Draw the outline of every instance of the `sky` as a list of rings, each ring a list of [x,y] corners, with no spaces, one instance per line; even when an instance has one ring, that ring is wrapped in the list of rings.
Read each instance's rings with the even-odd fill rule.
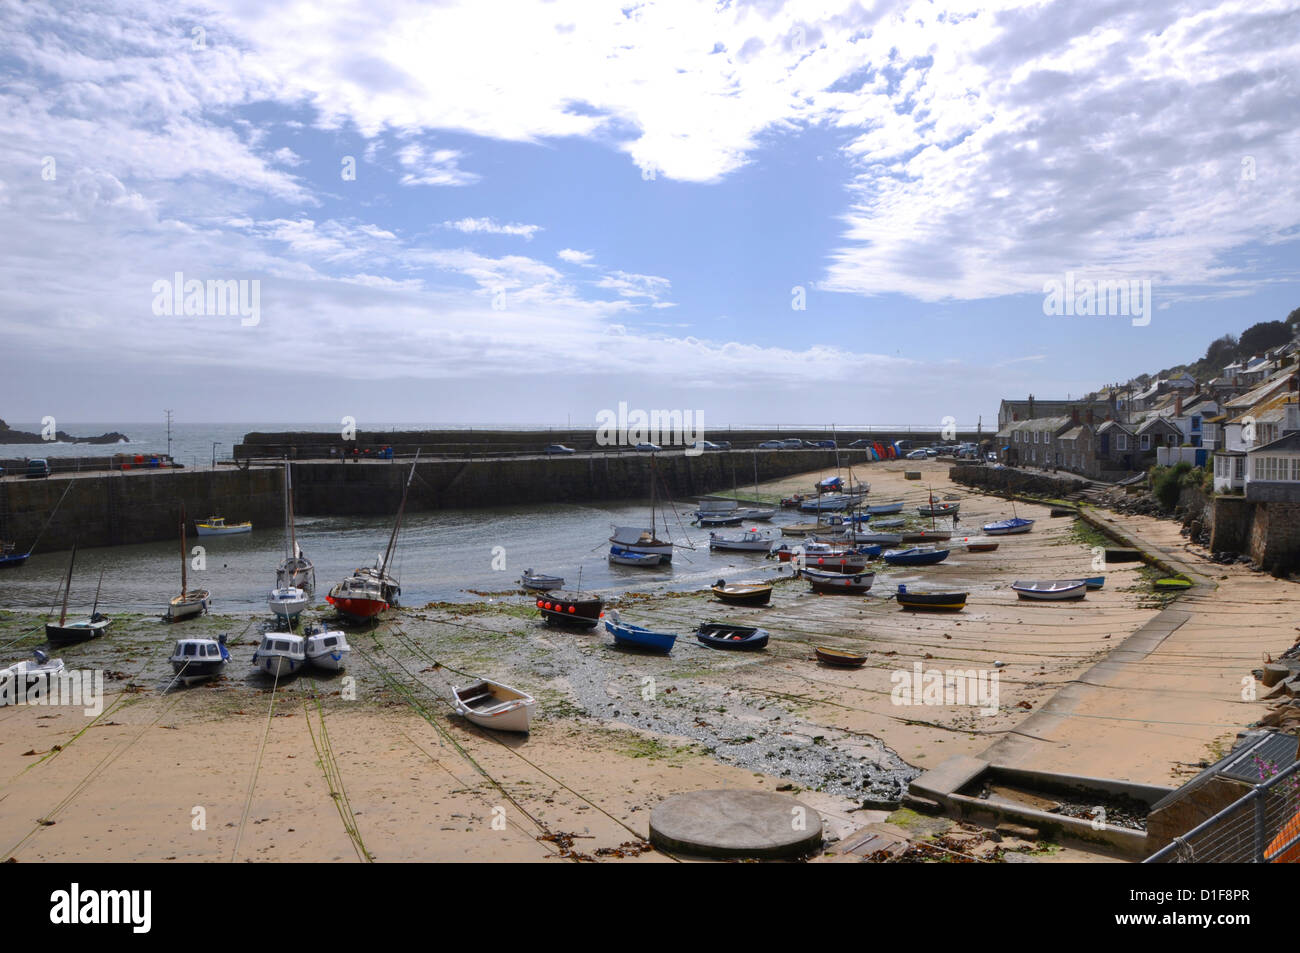
[[[1002,397],[1062,398],[1200,357],[1212,339],[1300,307],[1300,10],[1284,2],[802,3],[405,2],[0,2],[0,416],[11,421],[146,420],[172,407],[178,420],[261,423],[352,418],[367,423],[577,424],[617,407],[692,410],[709,426],[795,424],[970,425],[994,419]],[[1150,282],[1149,314],[1045,314],[1046,288],[1072,280]],[[169,285],[242,281],[245,311],[228,314],[200,293],[186,314]]]

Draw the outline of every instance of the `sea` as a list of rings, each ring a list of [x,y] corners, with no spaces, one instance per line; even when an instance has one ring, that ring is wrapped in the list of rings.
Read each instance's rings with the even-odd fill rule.
[[[464,602],[503,598],[519,602],[516,582],[525,569],[566,578],[566,588],[605,593],[695,590],[723,578],[729,581],[757,580],[790,570],[761,553],[711,553],[707,531],[691,525],[695,500],[680,500],[654,514],[660,537],[678,544],[671,565],[659,568],[626,567],[608,564],[609,537],[615,525],[650,526],[650,500],[585,504],[553,504],[411,513],[404,519],[395,565],[405,606],[421,606],[433,601]],[[89,610],[101,580],[100,603],[103,611],[162,612],[170,598],[180,592],[179,540],[79,550],[69,610]],[[263,613],[284,548],[282,525],[255,525],[249,534],[188,540],[189,546],[203,546],[202,567],[189,570],[190,586],[211,591],[214,612],[241,614]],[[387,544],[392,517],[298,517],[298,541],[317,568],[314,604],[322,604],[330,588],[358,567],[373,564]],[[0,571],[0,608],[47,611],[54,602],[67,567],[68,553],[38,551],[23,566]],[[318,423],[172,425],[172,457],[187,466],[210,467],[214,443],[218,460],[253,430],[332,430],[334,425]],[[60,428],[80,437],[114,431],[126,433],[134,452],[166,452],[166,424],[60,423]],[[2,457],[102,455],[116,447],[48,443],[0,447]],[[401,424],[391,429],[453,429],[446,424]],[[807,520],[792,510],[778,515],[777,523]],[[11,421],[11,428],[39,432],[39,425]],[[242,518],[238,511],[221,514],[234,523]]]

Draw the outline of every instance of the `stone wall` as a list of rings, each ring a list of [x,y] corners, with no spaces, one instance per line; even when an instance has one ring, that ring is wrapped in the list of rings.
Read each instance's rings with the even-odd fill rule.
[[[1054,498],[1062,498],[1080,490],[1082,483],[1078,480],[1057,478],[1013,468],[998,469],[977,465],[958,465],[950,468],[949,478],[955,482],[995,492],[1022,494]]]
[[[1265,571],[1281,575],[1300,569],[1300,503],[1250,501],[1240,496],[1216,496],[1206,514],[1210,536],[1209,548],[1215,553],[1225,552],[1245,555]]]

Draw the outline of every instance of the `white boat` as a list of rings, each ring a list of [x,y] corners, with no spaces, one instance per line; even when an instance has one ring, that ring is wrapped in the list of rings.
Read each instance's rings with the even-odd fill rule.
[[[760,530],[753,528],[735,536],[725,536],[710,532],[710,549],[724,551],[748,551],[769,552],[774,541],[779,538],[779,534],[772,530]]]
[[[176,642],[169,661],[180,682],[188,684],[215,677],[221,674],[230,658],[223,633],[217,641],[209,638],[191,638],[181,639]]]
[[[342,631],[324,628],[307,634],[304,649],[306,663],[328,671],[340,671],[345,668],[350,654],[350,647]]]
[[[953,517],[959,514],[960,502],[941,502],[932,500],[928,505],[917,506],[917,514],[924,517]]]
[[[286,461],[284,479],[285,555],[276,572],[276,589],[298,588],[309,592],[314,590],[315,582],[314,564],[306,557],[297,541],[293,509],[292,486],[292,477],[290,464]]]
[[[1050,601],[1077,600],[1085,597],[1087,590],[1086,581],[1081,579],[1074,580],[1034,581],[1014,581],[1011,587],[1023,599]]]
[[[804,567],[800,571],[800,575],[808,580],[814,592],[838,594],[858,594],[867,592],[872,586],[875,574],[871,572],[862,572],[850,574]]]
[[[898,501],[882,504],[869,505],[862,509],[869,516],[896,514],[901,512],[904,506],[903,501]]]
[[[528,732],[531,712],[536,705],[535,699],[526,693],[487,679],[482,679],[464,688],[453,688],[454,709],[469,721],[484,728],[515,732]]]
[[[617,526],[609,540],[616,547],[635,553],[663,556],[666,562],[672,559],[673,543],[660,540],[655,536],[654,530],[639,527]]]
[[[272,589],[268,598],[268,606],[272,612],[279,617],[288,620],[292,620],[298,617],[304,609],[308,608],[309,600],[307,594],[303,589],[294,587]]]
[[[537,591],[548,591],[562,588],[564,584],[564,577],[538,574],[530,568],[525,570],[518,582],[526,589]]]
[[[247,533],[251,532],[252,522],[244,522],[227,524],[223,517],[211,516],[205,521],[196,522],[196,528],[199,536],[220,536]]]
[[[43,683],[43,690],[48,691],[50,679],[64,673],[65,667],[62,659],[51,659],[39,650],[35,650],[32,659],[20,661],[0,670],[0,705],[24,700],[30,692]]]
[[[253,665],[273,678],[284,678],[300,673],[305,664],[305,637],[287,633],[267,633],[253,656]]]
[[[853,531],[843,535],[846,542],[850,541],[854,543],[876,544],[890,546],[896,546],[902,542],[902,534],[879,532],[871,532]]]
[[[742,522],[757,521],[768,521],[775,517],[777,511],[777,507],[752,507],[741,510]]]
[[[202,614],[210,608],[210,592],[205,589],[189,590],[187,572],[188,564],[188,555],[186,541],[186,520],[184,507],[182,505],[180,524],[180,547],[182,578],[182,593],[169,601],[166,617],[174,622]]]

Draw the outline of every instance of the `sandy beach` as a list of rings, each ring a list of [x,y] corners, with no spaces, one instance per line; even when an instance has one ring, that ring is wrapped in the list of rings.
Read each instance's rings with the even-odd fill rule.
[[[69,668],[99,667],[108,671],[106,709],[95,719],[69,707],[0,708],[0,852],[17,860],[350,861],[533,861],[563,858],[658,862],[676,859],[638,847],[654,805],[673,792],[724,787],[791,790],[822,814],[828,836],[838,839],[891,813],[873,806],[895,800],[908,781],[952,755],[998,751],[1005,763],[1174,786],[1267,710],[1262,701],[1243,701],[1242,676],[1295,641],[1296,586],[1240,567],[1211,564],[1165,520],[1097,514],[1202,585],[1179,599],[1155,594],[1140,562],[1093,569],[1095,532],[1040,505],[1016,503],[1014,512],[1038,520],[1032,534],[1002,538],[995,553],[954,552],[942,565],[920,569],[881,568],[867,597],[816,596],[782,564],[755,554],[745,580],[778,580],[769,608],[724,607],[708,593],[627,592],[611,601],[626,621],[680,633],[671,657],[624,653],[603,630],[568,632],[543,626],[529,596],[502,592],[473,605],[434,604],[397,610],[376,629],[350,632],[352,680],[300,678],[275,689],[249,666],[260,619],[213,616],[176,626],[139,616],[118,619],[108,639],[60,652]],[[960,535],[1013,513],[1012,503],[948,483],[946,463],[880,463],[853,474],[872,483],[871,500],[903,499],[910,513],[930,492],[961,496]],[[449,689],[481,674],[526,689],[540,702],[528,737],[495,736],[465,723],[449,711]],[[891,697],[894,674],[927,669],[996,671],[1000,690],[996,714],[983,715],[973,706],[896,705]],[[174,637],[231,632],[233,662],[219,683],[168,691],[167,653]],[[773,639],[764,653],[716,653],[694,641],[695,626],[711,618],[767,627]],[[1072,578],[1103,573],[1106,586],[1076,603],[1037,604],[1020,601],[1009,587],[1016,578]],[[969,605],[958,614],[909,614],[888,597],[901,585],[966,589]],[[1121,642],[1165,613],[1186,616],[1150,653],[1112,661],[1100,680],[1085,679]],[[7,658],[18,658],[40,639],[22,635],[40,620],[9,612],[0,623]],[[856,649],[870,656],[862,670],[835,670],[814,661],[814,645]],[[819,473],[762,486],[765,495],[808,490]],[[904,469],[924,471],[921,482],[904,480]]]

